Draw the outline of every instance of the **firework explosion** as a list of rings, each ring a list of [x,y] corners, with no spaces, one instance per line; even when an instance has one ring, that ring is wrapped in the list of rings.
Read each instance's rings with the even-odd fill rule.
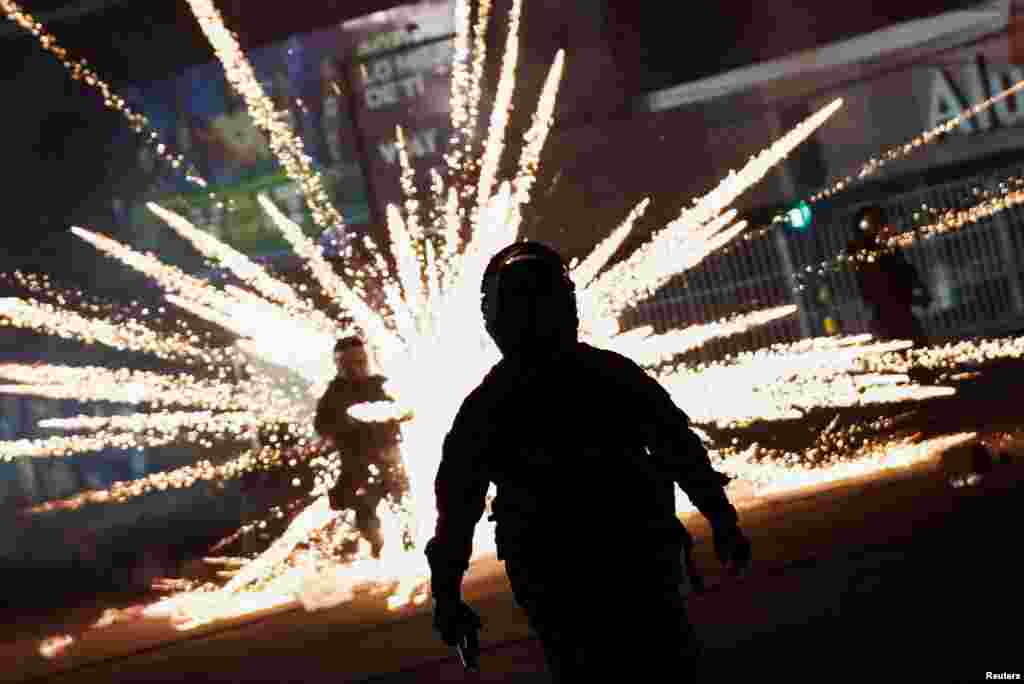
[[[155,324],[164,308],[127,320],[72,312],[44,280],[22,279],[34,298],[2,300],[0,323],[118,349],[142,351],[193,369],[173,375],[101,368],[3,365],[0,376],[16,383],[0,387],[4,393],[137,404],[146,409],[130,416],[100,419],[84,416],[47,422],[43,427],[91,434],[0,443],[3,459],[66,456],[110,446],[133,447],[187,440],[196,450],[224,443],[252,441],[265,428],[285,426],[285,434],[219,463],[204,458],[189,466],[36,506],[34,512],[125,502],[152,492],[306,465],[317,474],[306,494],[220,542],[218,551],[257,529],[285,525],[270,547],[256,558],[208,560],[230,566],[227,583],[165,582],[177,594],[149,608],[146,614],[172,617],[182,629],[300,599],[310,609],[342,602],[360,585],[387,593],[391,606],[422,602],[427,569],[421,552],[404,549],[402,531],[409,528],[418,549],[433,530],[433,482],[441,452],[441,441],[460,403],[499,356],[480,324],[478,286],[489,256],[516,239],[552,119],[565,56],[558,52],[547,78],[512,181],[497,179],[514,92],[521,2],[514,1],[491,119],[483,142],[476,139],[489,3],[482,2],[472,27],[467,0],[456,3],[456,45],[451,96],[453,136],[445,173],[432,175],[434,206],[422,209],[414,199],[415,182],[400,129],[396,134],[407,202],[387,212],[395,270],[392,274],[376,244],[363,245],[374,256],[368,273],[351,273],[353,285],[337,274],[314,243],[265,197],[259,201],[326,294],[365,332],[394,402],[356,407],[352,414],[367,422],[412,414],[402,425],[402,447],[414,517],[387,500],[379,508],[386,538],[381,560],[340,563],[338,549],[354,537],[351,515],[330,510],[324,494],[344,467],[344,455],[316,449],[309,421],[314,403],[331,373],[333,339],[351,330],[318,309],[310,298],[174,213],[154,205],[149,208],[205,256],[220,263],[248,287],[216,287],[102,235],[76,227],[74,233],[110,257],[152,278],[163,290],[167,301],[238,336],[233,345],[216,347],[195,333],[158,333]],[[654,372],[700,425],[720,427],[800,418],[812,410],[924,400],[956,392],[952,387],[916,385],[906,374],[911,367],[931,367],[942,380],[986,360],[1022,355],[1018,339],[925,350],[909,349],[909,343],[873,343],[870,337],[804,340],[702,366],[669,363],[687,351],[794,313],[790,305],[656,335],[648,329],[620,331],[617,316],[742,234],[747,226],[728,207],[842,106],[839,99],[808,118],[701,197],[627,259],[605,266],[649,204],[645,199],[584,261],[573,264],[584,340],[629,354]],[[297,138],[263,91],[236,39],[211,3],[192,0],[188,4],[255,120],[270,136],[272,149],[289,175],[298,180],[317,223],[333,229],[342,224]],[[813,454],[832,454],[809,462],[791,452],[712,446],[712,457],[723,470],[770,489],[808,482],[810,465],[820,480],[878,468],[888,443],[849,428],[828,427],[819,436]],[[378,311],[366,301],[365,275],[381,284],[386,305]],[[488,552],[492,542],[487,525],[479,525],[476,553]],[[425,240],[424,219],[442,241]],[[885,431],[884,420],[866,431]],[[699,407],[687,399],[702,396]]]

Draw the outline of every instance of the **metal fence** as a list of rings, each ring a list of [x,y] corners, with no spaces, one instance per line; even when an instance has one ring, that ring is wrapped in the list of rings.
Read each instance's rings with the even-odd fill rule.
[[[620,322],[624,329],[649,324],[658,333],[690,325],[711,323],[739,313],[775,307],[793,303],[792,263],[786,250],[780,249],[777,236],[771,234],[751,239],[739,238],[730,245],[728,250],[712,254],[700,264],[671,281],[651,299],[626,312]],[[790,316],[756,328],[742,335],[718,338],[694,353],[699,359],[707,360],[744,349],[766,346],[778,342],[799,339],[802,335],[800,317]]]
[[[700,358],[715,358],[730,352],[820,335],[862,333],[868,330],[869,313],[862,300],[852,271],[845,269],[819,271],[819,266],[845,251],[852,236],[852,217],[860,205],[833,212],[815,223],[807,233],[788,233],[780,229],[757,239],[733,241],[728,252],[719,252],[668,284],[654,298],[637,306],[621,318],[624,328],[650,324],[658,332],[717,320],[735,313],[794,303],[800,308],[798,314],[754,330],[743,336],[718,340],[697,353]],[[999,335],[1024,330],[1024,208],[1015,206],[952,232],[919,239],[903,250],[933,294],[933,304],[920,315],[929,338],[936,341],[980,335]],[[985,189],[996,194],[1008,179],[1024,175],[1024,166],[1014,166],[880,200],[897,227],[913,227],[928,210],[966,209],[981,202]],[[798,291],[793,288],[799,278],[804,287]]]

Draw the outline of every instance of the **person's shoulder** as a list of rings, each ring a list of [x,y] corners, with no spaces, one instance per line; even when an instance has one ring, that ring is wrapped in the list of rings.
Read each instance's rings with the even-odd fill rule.
[[[636,361],[618,352],[581,343],[579,352],[583,367],[591,378],[613,383],[619,390],[624,391],[635,397],[649,397],[653,391],[659,394],[664,391],[656,380]]]
[[[500,392],[502,384],[507,379],[507,365],[505,361],[500,361],[490,368],[481,380],[470,392],[464,400],[464,404],[470,403],[477,403],[483,400],[488,396],[496,392]]]
[[[518,382],[518,375],[513,365],[507,359],[501,359],[488,369],[478,384],[470,391],[464,402],[470,404],[493,403],[497,398],[506,394],[510,385]]]
[[[335,376],[328,384],[323,396],[332,396],[336,395],[344,390],[346,382],[346,380],[339,376]]]
[[[643,370],[640,365],[628,357],[618,352],[593,346],[587,343],[581,342],[577,346],[577,356],[584,364],[597,370],[609,373],[639,373],[643,374]]]
[[[483,417],[489,413],[498,396],[502,394],[500,362],[487,372],[483,378],[463,399],[457,412],[455,420],[456,424],[463,424],[467,421],[487,420]]]

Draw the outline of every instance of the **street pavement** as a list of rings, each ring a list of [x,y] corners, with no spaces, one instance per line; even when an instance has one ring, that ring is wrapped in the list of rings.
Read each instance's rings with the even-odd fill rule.
[[[696,515],[685,519],[698,538],[697,562],[709,580],[709,591],[690,600],[691,617],[705,643],[704,681],[742,681],[753,677],[791,681],[985,681],[985,672],[1021,672],[1019,564],[1015,561],[1024,463],[1001,464],[974,487],[951,488],[947,468],[955,459],[941,459],[803,493],[741,504],[741,519],[755,546],[755,570],[744,580],[725,579],[716,568],[706,523]],[[481,674],[465,675],[455,657],[432,634],[426,608],[394,614],[371,600],[313,613],[292,609],[183,637],[151,622],[129,623],[87,633],[70,656],[46,661],[17,643],[0,646],[0,681],[43,682],[369,682],[391,684],[446,682],[547,682],[540,650],[511,596],[499,561],[478,563],[466,585],[466,597],[483,616]],[[644,674],[644,654],[637,654],[638,681],[674,681]],[[600,598],[594,599],[592,618],[601,619]],[[643,625],[610,625],[609,629],[643,629]],[[581,564],[599,562],[600,552]]]

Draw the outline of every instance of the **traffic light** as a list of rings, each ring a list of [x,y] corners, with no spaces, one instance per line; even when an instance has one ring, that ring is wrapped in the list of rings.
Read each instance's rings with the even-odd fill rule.
[[[807,231],[812,222],[812,212],[809,204],[802,200],[786,213],[787,222],[792,229],[801,232]]]

